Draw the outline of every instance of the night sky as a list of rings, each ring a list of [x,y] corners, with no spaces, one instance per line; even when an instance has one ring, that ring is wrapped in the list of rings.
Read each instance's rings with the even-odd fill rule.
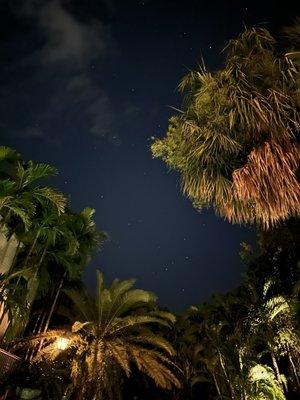
[[[110,237],[102,252],[95,255],[85,274],[85,280],[91,289],[95,284],[95,268],[103,269],[107,279],[136,277],[139,286],[154,291],[159,297],[160,303],[178,311],[203,300],[215,292],[227,290],[239,284],[243,270],[238,254],[241,241],[254,242],[254,230],[233,226],[216,217],[211,210],[199,214],[180,192],[179,177],[158,160],[153,160],[149,149],[154,137],[164,136],[168,119],[173,112],[170,106],[180,106],[181,98],[175,90],[180,78],[203,57],[207,66],[213,70],[221,67],[223,58],[221,51],[228,40],[242,31],[244,27],[259,24],[275,30],[291,22],[300,11],[291,1],[278,2],[272,1],[174,1],[166,0],[132,1],[69,0],[13,1],[0,0],[0,124],[1,144],[16,148],[27,159],[54,164],[61,172],[53,182],[61,190],[70,196],[72,207],[76,210],[88,206],[96,209],[96,221],[99,228],[107,231]]]

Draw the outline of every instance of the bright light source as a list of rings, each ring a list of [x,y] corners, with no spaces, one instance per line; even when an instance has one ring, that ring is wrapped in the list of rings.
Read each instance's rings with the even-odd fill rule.
[[[70,340],[66,338],[62,337],[60,337],[56,340],[55,345],[58,350],[66,350],[69,345]]]

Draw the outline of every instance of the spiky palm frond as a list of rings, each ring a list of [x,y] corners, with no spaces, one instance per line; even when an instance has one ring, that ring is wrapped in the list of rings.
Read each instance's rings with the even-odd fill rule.
[[[19,162],[17,166],[16,177],[20,188],[26,187],[26,186],[30,185],[36,181],[53,176],[57,174],[56,168],[47,164],[41,163],[36,163],[29,161],[27,165]]]
[[[42,202],[47,201],[52,204],[56,207],[59,214],[62,214],[65,210],[65,208],[67,204],[67,200],[65,196],[57,190],[50,187],[38,187],[33,191],[33,195],[38,201],[44,203]]]
[[[89,398],[101,399],[106,396],[110,400],[115,400],[119,394],[122,375],[130,376],[133,363],[143,373],[153,379],[157,386],[167,389],[181,386],[176,374],[176,367],[172,359],[175,354],[174,349],[169,342],[153,330],[154,325],[161,325],[170,326],[175,319],[170,313],[153,310],[153,306],[156,298],[152,293],[133,288],[134,280],[119,281],[115,280],[110,287],[106,287],[102,274],[97,272],[97,294],[95,298],[74,290],[65,291],[72,301],[78,313],[78,321],[73,324],[72,330],[66,333],[51,331],[42,336],[35,337],[29,340],[30,345],[44,338],[42,351],[34,358],[33,362],[40,363],[45,359],[57,361],[60,356],[54,349],[57,338],[63,335],[69,338],[69,348],[62,357],[70,368],[70,374],[78,399]]]

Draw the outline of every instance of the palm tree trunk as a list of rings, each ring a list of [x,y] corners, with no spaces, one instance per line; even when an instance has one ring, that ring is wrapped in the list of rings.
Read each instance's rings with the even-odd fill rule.
[[[65,279],[67,274],[67,271],[65,271],[64,274],[61,279],[56,292],[51,308],[45,325],[44,332],[44,333],[47,332],[49,324],[53,314],[54,310],[56,306],[59,295],[63,285]]]
[[[283,381],[282,383],[281,375],[280,373],[278,364],[275,356],[273,352],[271,352],[271,356],[272,362],[275,372],[276,377],[279,384],[282,390],[284,390]]]
[[[30,257],[35,247],[40,234],[40,231],[38,230],[33,242],[30,248],[28,253],[27,254],[24,264],[25,269],[26,268]]]
[[[291,367],[296,383],[299,389],[300,385],[299,379],[298,377],[297,370],[294,363],[291,355],[288,349],[288,357]]]
[[[48,317],[46,321],[44,329],[43,328],[43,333],[46,333],[48,329],[50,321],[52,317],[60,292],[64,281],[67,274],[67,271],[65,271],[65,272],[61,279],[56,292],[51,308],[49,312]],[[43,343],[44,343],[44,339],[42,339],[37,350],[38,353],[42,347]],[[32,360],[33,355],[33,353],[31,358]]]
[[[14,256],[12,262],[10,271],[11,270],[13,271],[18,255],[21,247],[21,242],[18,238],[18,243]]]
[[[43,262],[47,252],[49,246],[50,245],[46,244],[43,251],[39,261],[36,267],[36,269],[34,275],[32,279],[33,281],[37,279],[39,270]],[[31,295],[31,299],[29,303],[29,308],[33,302],[34,299],[36,294],[37,289],[37,285],[36,287],[35,285],[34,290],[32,293],[28,293]]]
[[[225,380],[229,388],[230,395],[232,400],[234,400],[235,397],[233,388],[232,387],[230,380],[226,371],[226,369],[223,358],[219,349],[218,350],[218,354],[219,360],[221,367],[222,370],[225,378]]]
[[[35,247],[40,234],[40,231],[38,231],[30,248],[25,259],[24,264],[24,268],[26,268],[30,257]],[[16,287],[17,287],[20,282],[21,278],[21,276],[19,276],[17,281],[16,283]],[[15,288],[12,294],[14,294],[16,289],[16,288]]]
[[[219,397],[222,398],[222,396],[217,380],[214,372],[212,372],[212,375],[214,383],[215,386]]]
[[[45,245],[45,247],[38,263],[33,277],[29,280],[29,284],[27,286],[28,291],[27,289],[26,301],[28,305],[26,326],[28,322],[31,309],[33,303],[35,299],[38,288],[38,284],[37,280],[38,274],[41,264],[42,264],[45,257],[48,249],[48,245]]]

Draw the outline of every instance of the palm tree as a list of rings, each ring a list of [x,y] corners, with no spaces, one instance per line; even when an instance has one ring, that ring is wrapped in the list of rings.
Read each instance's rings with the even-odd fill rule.
[[[273,370],[267,366],[257,364],[252,367],[249,372],[248,377],[248,388],[247,393],[246,400],[286,400],[286,398],[283,391],[275,377]]]
[[[228,44],[225,68],[213,74],[207,71],[203,66],[184,77],[178,88],[185,94],[183,110],[170,119],[169,127],[165,138],[154,142],[152,149],[153,157],[160,157],[172,168],[180,172],[183,192],[191,199],[197,208],[213,206],[217,213],[234,223],[254,223],[266,229],[291,216],[299,214],[300,204],[300,187],[296,175],[296,171],[299,165],[299,153],[295,137],[298,133],[300,123],[295,94],[300,92],[296,89],[300,63],[300,57],[293,57],[290,53],[280,56],[276,50],[276,41],[266,29],[249,29]]]
[[[42,187],[37,184],[37,181],[47,178],[56,174],[57,172],[55,168],[49,165],[40,163],[36,164],[31,161],[27,163],[18,161],[13,172],[12,177],[0,180],[0,214],[2,217],[2,227],[12,222],[16,229],[16,223],[20,222],[24,225],[25,231],[29,228],[31,220],[34,217],[37,207],[42,206],[46,203],[51,203],[57,210],[59,214],[63,213],[66,203],[65,197],[55,189],[48,187]],[[12,218],[17,218],[17,221],[13,221]]]
[[[64,233],[61,227],[59,215],[56,208],[51,205],[45,206],[37,217],[37,214],[31,224],[31,229],[27,236],[29,239],[29,245],[25,250],[27,253],[24,260],[20,259],[21,263],[16,263],[13,270],[17,271],[28,270],[30,264],[30,272],[24,281],[21,274],[16,282],[14,289],[8,295],[8,297],[14,297],[18,292],[22,294],[24,306],[21,310],[15,309],[5,336],[6,342],[14,339],[23,333],[27,325],[32,307],[38,293],[41,289],[41,281],[46,285],[45,279],[40,279],[46,269],[46,258],[54,247],[58,237]],[[50,280],[49,274],[47,279]]]
[[[295,382],[299,385],[295,360],[299,360],[300,350],[299,338],[295,330],[295,324],[293,308],[291,306],[292,299],[287,299],[284,295],[272,293],[273,282],[269,279],[262,284],[248,280],[244,295],[245,306],[248,307],[248,336],[252,342],[252,346],[259,346],[263,345],[265,353],[269,354],[276,378],[280,387],[284,390],[284,383],[285,379],[281,373],[278,359],[283,356],[287,356]]]
[[[42,311],[43,315],[34,333],[47,332],[53,314],[58,303],[59,295],[66,285],[73,281],[80,280],[82,272],[90,259],[92,252],[101,247],[107,236],[104,232],[97,230],[93,217],[95,210],[86,208],[80,212],[76,213],[68,209],[60,218],[60,230],[61,234],[56,242],[55,248],[50,251],[48,265],[50,262],[50,270],[46,273],[54,275],[56,279],[51,278],[51,283],[46,291],[48,296],[51,300],[51,305],[49,310],[44,306]]]
[[[187,377],[188,384],[193,386],[200,383],[210,383],[211,391],[219,398],[239,399],[244,399],[243,395],[238,396],[241,389],[241,385],[237,385],[237,381],[240,375],[239,367],[237,342],[233,340],[231,330],[235,329],[235,324],[232,324],[233,316],[229,317],[225,311],[225,305],[229,298],[224,297],[221,304],[221,297],[215,298],[213,303],[204,304],[199,307],[193,306],[188,309],[184,317],[187,323],[185,331],[182,334],[182,338],[185,338],[184,354],[182,355],[180,350],[177,351],[181,361],[177,362],[185,372],[184,365],[188,365],[188,372],[193,374]]]
[[[175,366],[171,359],[174,355],[174,350],[168,341],[161,336],[154,330],[154,326],[160,325],[169,326],[174,322],[173,314],[152,310],[156,299],[152,293],[143,290],[133,289],[134,280],[119,281],[115,280],[110,287],[105,287],[102,274],[97,271],[97,296],[93,298],[87,294],[82,294],[74,290],[68,290],[67,294],[73,302],[77,313],[77,321],[73,324],[71,332],[61,331],[48,331],[47,334],[35,337],[31,343],[35,343],[43,338],[44,342],[43,348],[31,362],[36,363],[42,363],[44,359],[59,361],[59,356],[55,348],[55,344],[62,336],[68,339],[68,349],[60,356],[70,364],[70,378],[73,384],[76,399],[103,399],[115,400],[120,398],[121,388],[121,383],[123,376],[130,376],[133,364],[138,370],[152,378],[157,386],[170,390],[173,386],[180,387],[180,383],[173,371]]]
[[[181,377],[182,387],[180,391],[177,390],[178,398],[183,400],[192,399],[197,385],[201,385],[206,384],[211,388],[215,387],[217,395],[221,398],[222,395],[217,376],[217,370],[216,366],[217,362],[214,351],[210,343],[207,342],[201,326],[203,322],[203,318],[198,307],[192,306],[178,318],[174,327],[172,342],[176,350],[176,363],[179,367],[181,371]]]
[[[37,183],[40,180],[56,174],[56,169],[46,164],[36,164],[31,161],[27,163],[23,162],[20,157],[14,150],[4,147],[0,147],[0,172],[1,176],[0,185],[0,223],[1,233],[3,237],[7,242],[7,249],[13,239],[13,241],[15,255],[11,257],[11,249],[3,251],[0,263],[5,264],[2,270],[9,275],[13,272],[19,271],[23,269],[28,272],[28,261],[36,247],[41,229],[35,230],[35,235],[28,247],[26,246],[27,236],[32,237],[33,230],[29,230],[33,223],[46,207],[52,207],[59,216],[64,212],[66,201],[63,195],[54,189],[47,187],[42,187]],[[9,304],[11,295],[15,295],[22,277],[21,273],[16,280],[15,288],[11,290],[11,293],[6,293],[7,302]],[[18,311],[18,307],[14,307],[12,311],[15,316],[14,320],[27,320],[23,317],[24,309],[22,306],[22,313]],[[30,291],[34,295],[36,291],[37,285],[30,285],[35,281],[29,278],[28,273],[25,274],[28,280],[28,297]],[[19,252],[22,246],[23,247],[22,253],[28,252],[22,267],[18,261]],[[36,272],[32,272],[34,277]],[[17,331],[21,329],[20,325]],[[40,264],[44,261],[41,259]]]

